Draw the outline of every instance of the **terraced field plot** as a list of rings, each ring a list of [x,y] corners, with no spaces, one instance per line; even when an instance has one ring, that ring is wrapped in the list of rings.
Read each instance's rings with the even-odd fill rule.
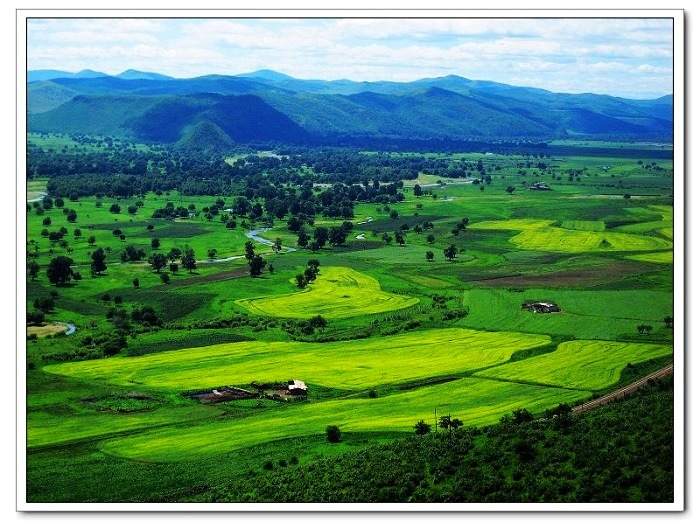
[[[201,457],[205,455],[226,452],[274,440],[303,436],[323,432],[328,424],[336,424],[345,432],[400,430],[409,431],[418,420],[432,421],[436,407],[439,415],[449,413],[460,418],[465,425],[478,426],[492,423],[513,410],[523,408],[537,412],[553,407],[562,402],[573,402],[590,396],[590,392],[541,387],[489,380],[464,379],[374,399],[345,399],[293,406],[254,417],[219,421],[185,429],[174,427],[159,428],[150,432],[105,442],[101,446],[101,450],[111,455],[145,461],[170,461]]]
[[[121,357],[46,366],[45,371],[61,375],[105,381],[113,384],[168,388],[178,391],[227,385],[247,384],[253,381],[285,381],[291,379],[302,379],[308,384],[352,390],[368,389],[380,384],[391,384],[441,375],[475,370],[505,362],[518,350],[550,344],[550,337],[512,332],[486,332],[463,329],[437,329],[382,338],[329,343],[273,342],[244,342],[181,350],[138,357]]]
[[[479,372],[478,376],[514,381],[543,384],[561,387],[590,390],[599,390],[618,382],[621,372],[628,363],[638,363],[672,354],[672,347],[665,345],[596,341],[577,340],[560,344],[554,352],[533,357],[520,361],[502,365]]]
[[[655,321],[662,322],[664,317],[673,313],[673,296],[671,292],[635,290],[575,290],[548,288],[509,289],[505,288],[476,288],[465,291],[463,303],[471,309],[468,319],[470,327],[493,331],[506,330],[516,328],[524,332],[571,336],[581,339],[594,339],[615,340],[621,335],[636,332],[636,325]],[[529,300],[554,301],[562,309],[560,313],[538,314],[521,308],[521,304]]]
[[[417,304],[419,300],[415,298],[384,292],[376,279],[346,267],[323,267],[320,274],[315,281],[308,286],[306,290],[286,295],[236,300],[237,304],[256,314],[279,317],[296,318],[308,318],[318,314],[322,315],[326,318],[341,318],[367,314],[373,314],[403,309]]]
[[[469,226],[474,229],[507,230],[521,231],[516,235],[510,238],[510,242],[523,249],[570,253],[625,251],[646,251],[667,250],[672,248],[672,243],[665,239],[629,233],[621,233],[609,231],[596,231],[573,229],[566,229],[552,226],[552,221],[536,219],[514,219],[506,220],[483,221]]]

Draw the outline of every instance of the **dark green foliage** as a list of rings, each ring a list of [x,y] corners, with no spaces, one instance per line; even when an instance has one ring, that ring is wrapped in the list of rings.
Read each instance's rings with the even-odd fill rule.
[[[33,325],[41,325],[45,319],[45,315],[43,311],[39,310],[35,310],[27,313],[27,323]]]
[[[140,261],[144,259],[146,254],[144,250],[136,247],[132,245],[128,245],[122,252],[120,257],[122,262]]]
[[[557,419],[516,423],[510,421],[483,429],[460,429],[448,434],[414,436],[402,441],[314,461],[290,472],[285,469],[223,487],[209,495],[209,501],[241,501],[247,495],[254,495],[256,501],[277,502],[408,502],[434,503],[453,502],[478,503],[489,502],[570,503],[647,502],[664,503],[673,501],[673,402],[672,379],[667,378],[625,401],[613,404],[579,415],[566,414],[570,424],[565,430],[557,426]]]
[[[71,268],[73,264],[73,259],[63,256],[52,258],[47,268],[47,277],[52,284],[58,285],[62,285],[69,282],[74,277]]]
[[[33,260],[27,261],[27,275],[29,279],[33,281],[36,280],[40,271],[40,267],[38,263]]]
[[[186,245],[185,245],[184,249],[182,253],[181,262],[183,267],[191,273],[197,268],[195,254],[193,249]]]
[[[101,275],[101,273],[107,270],[107,266],[105,262],[106,258],[105,252],[102,248],[98,248],[96,251],[92,252],[91,257],[92,261],[90,267],[91,265],[91,272],[95,275]]]
[[[431,429],[430,425],[425,422],[424,420],[420,420],[414,425],[414,429],[417,435],[421,436],[430,433]]]
[[[336,443],[340,442],[342,437],[340,429],[337,425],[329,425],[326,429],[326,437],[328,441],[332,443]]]
[[[152,268],[158,273],[160,273],[161,269],[167,265],[167,258],[164,254],[160,253],[156,253],[149,257],[148,261]]]
[[[256,277],[261,275],[267,263],[263,256],[257,253],[249,262],[250,275]]]
[[[35,300],[33,304],[34,308],[41,311],[45,313],[52,312],[55,306],[55,300],[51,297],[40,297]]]
[[[153,308],[149,306],[145,306],[141,308],[136,308],[131,312],[131,317],[134,322],[141,323],[147,325],[156,327],[162,325],[162,322]]]
[[[455,245],[451,244],[448,248],[446,248],[443,252],[445,256],[449,261],[453,261],[456,258],[458,251]]]

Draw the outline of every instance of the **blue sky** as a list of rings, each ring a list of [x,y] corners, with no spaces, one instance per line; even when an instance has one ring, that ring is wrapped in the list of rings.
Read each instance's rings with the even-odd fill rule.
[[[268,68],[302,79],[334,79],[407,81],[450,74],[569,93],[593,92],[633,98],[655,98],[672,92],[673,22],[669,19],[463,19],[452,18],[388,19],[366,18],[324,19],[137,19],[29,19],[28,24],[27,53],[28,69],[97,70],[113,75],[130,68],[162,73],[176,77],[191,77],[213,73],[233,75]]]

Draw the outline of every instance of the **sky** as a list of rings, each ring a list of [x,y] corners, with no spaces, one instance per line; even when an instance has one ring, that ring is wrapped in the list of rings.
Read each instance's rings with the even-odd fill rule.
[[[210,74],[234,75],[267,68],[303,79],[373,81],[380,80],[405,81],[450,75],[570,93],[588,92],[647,100],[673,92],[673,21],[669,19],[615,19],[593,18],[546,19],[390,18],[282,19],[266,18],[168,19],[164,18],[60,19],[29,18],[27,25],[27,69],[55,69],[75,72],[86,68],[114,75],[130,68],[184,78]]]

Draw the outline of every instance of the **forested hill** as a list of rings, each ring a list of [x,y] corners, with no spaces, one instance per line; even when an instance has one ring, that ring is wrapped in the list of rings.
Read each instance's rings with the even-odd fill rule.
[[[669,140],[672,133],[672,96],[645,101],[590,94],[563,94],[453,76],[420,80],[407,83],[300,80],[269,70],[238,76],[210,75],[188,79],[177,79],[158,74],[129,70],[115,77],[95,72],[73,74],[57,71],[28,72],[28,96],[29,130],[33,132],[67,132],[118,136],[140,141],[188,142],[193,129],[198,143],[206,140],[208,131],[216,143],[267,141],[299,143],[338,143],[340,139],[377,138],[403,140],[542,140],[567,137],[584,137],[593,139],[622,138],[633,140]]]

